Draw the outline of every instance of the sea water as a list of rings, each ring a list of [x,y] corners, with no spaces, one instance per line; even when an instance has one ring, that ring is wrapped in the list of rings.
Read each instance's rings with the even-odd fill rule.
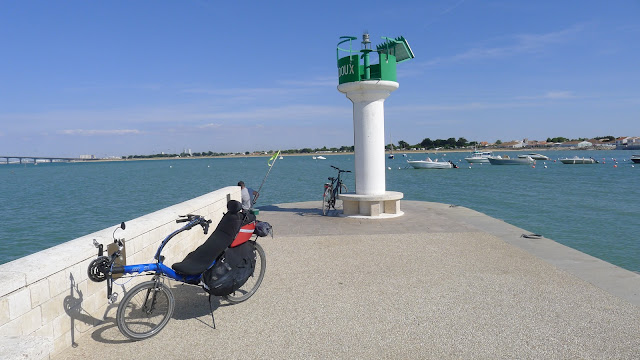
[[[386,189],[404,193],[404,199],[437,202],[464,206],[484,213],[632,271],[640,271],[640,186],[640,164],[634,165],[629,159],[631,151],[546,151],[551,161],[537,161],[535,167],[524,165],[502,166],[486,164],[469,164],[462,159],[470,154],[441,152],[428,154],[396,153],[395,159],[386,159]],[[0,165],[0,264],[149,213],[236,183],[241,180],[257,191],[268,170],[267,157],[232,157],[228,158],[122,161],[106,162],[17,164]],[[305,156],[285,156],[276,162],[263,187],[256,207],[273,204],[316,200],[320,211],[324,183],[337,173],[330,165],[349,170],[354,168],[354,155],[324,155],[326,160],[313,159],[312,154]],[[454,161],[459,169],[414,169],[407,166],[406,159],[420,160],[428,157]],[[577,156],[596,158],[601,163],[590,165],[565,165],[554,159]],[[354,190],[354,174],[346,173],[343,178],[349,190]]]

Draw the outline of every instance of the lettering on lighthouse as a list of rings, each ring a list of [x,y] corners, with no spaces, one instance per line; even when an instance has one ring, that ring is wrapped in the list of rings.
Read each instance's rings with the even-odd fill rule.
[[[347,64],[340,67],[339,68],[339,77],[341,77],[345,75],[351,75],[355,74],[354,67],[354,65],[352,64]]]
[[[348,56],[342,58],[338,60],[338,66],[339,82],[340,84],[348,82],[360,81],[360,67],[358,55]]]

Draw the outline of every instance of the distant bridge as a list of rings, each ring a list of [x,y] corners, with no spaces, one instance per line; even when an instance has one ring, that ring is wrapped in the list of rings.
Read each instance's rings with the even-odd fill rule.
[[[25,163],[50,162],[63,162],[82,161],[86,161],[97,160],[95,159],[75,158],[59,157],[37,156],[0,156],[0,160],[4,159],[5,160],[0,162],[4,162],[8,165],[11,161],[11,159],[17,159],[20,164]]]

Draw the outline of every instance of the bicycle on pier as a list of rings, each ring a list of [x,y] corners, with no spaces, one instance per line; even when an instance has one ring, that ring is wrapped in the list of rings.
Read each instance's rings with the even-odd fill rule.
[[[343,170],[331,165],[332,169],[333,168],[339,171],[337,177],[329,177],[328,179],[330,182],[324,184],[324,188],[322,209],[323,215],[327,215],[328,211],[332,208],[335,210],[336,201],[339,194],[348,192],[347,186],[342,182],[341,177],[341,173],[349,173],[352,171]]]
[[[124,222],[114,230],[113,239],[118,248],[109,256],[103,255],[103,245],[94,240],[94,244],[98,249],[98,257],[89,264],[88,271],[89,279],[95,282],[107,281],[107,298],[110,304],[117,301],[118,294],[113,291],[113,275],[120,274],[133,276],[144,275],[153,275],[152,280],[143,282],[129,289],[118,306],[116,322],[121,333],[132,340],[141,340],[156,335],[169,321],[175,308],[175,300],[172,291],[163,281],[168,278],[187,284],[200,286],[212,296],[221,296],[231,303],[239,303],[248,299],[256,292],[264,277],[266,268],[266,256],[264,250],[256,241],[258,236],[267,236],[264,232],[255,231],[258,222],[254,215],[242,212],[240,203],[232,199],[227,206],[228,210],[214,231],[204,243],[187,255],[183,261],[174,264],[170,267],[164,264],[165,257],[161,253],[166,244],[178,234],[200,225],[206,235],[211,221],[199,215],[189,214],[177,219],[176,223],[188,223],[167,236],[158,247],[152,263],[118,266],[115,262],[124,248],[124,239],[115,239],[115,232],[120,228],[125,229]],[[271,226],[264,222],[270,232]],[[241,272],[232,272],[241,268]],[[251,239],[255,232],[256,238]]]

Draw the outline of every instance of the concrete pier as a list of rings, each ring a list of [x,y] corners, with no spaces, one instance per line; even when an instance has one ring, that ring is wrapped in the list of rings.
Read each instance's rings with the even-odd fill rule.
[[[177,308],[169,324],[156,337],[132,343],[119,333],[114,321],[116,308],[109,308],[100,325],[82,329],[82,336],[75,337],[77,346],[60,352],[54,359],[145,358],[161,353],[164,359],[233,358],[291,359],[310,358],[368,359],[373,358],[408,359],[563,359],[567,358],[640,359],[640,276],[547,239],[528,239],[520,236],[527,231],[463,207],[404,200],[404,217],[376,220],[321,216],[320,202],[293,203],[261,207],[259,219],[273,224],[275,236],[259,239],[267,254],[267,272],[261,287],[253,298],[234,306],[214,299],[214,311],[217,329],[213,329],[206,296],[199,288],[172,283]]]

